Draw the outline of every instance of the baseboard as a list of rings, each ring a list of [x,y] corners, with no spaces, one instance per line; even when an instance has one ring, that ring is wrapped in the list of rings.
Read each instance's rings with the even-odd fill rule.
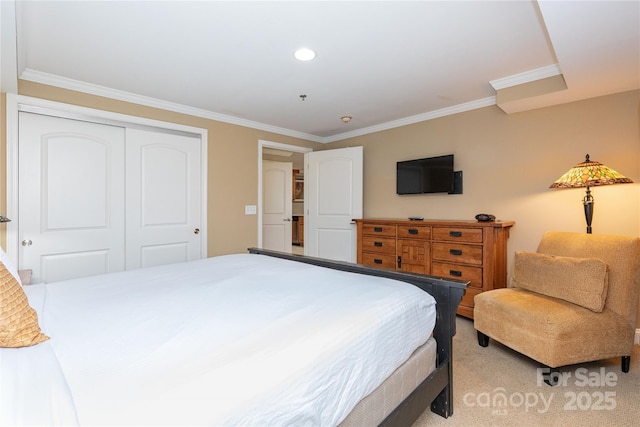
[[[640,328],[639,328],[635,330],[634,344],[636,345],[640,345]]]

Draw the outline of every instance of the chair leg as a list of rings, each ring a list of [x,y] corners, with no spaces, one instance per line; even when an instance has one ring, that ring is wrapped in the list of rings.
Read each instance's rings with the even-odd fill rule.
[[[489,343],[489,337],[483,333],[479,331],[477,331],[477,334],[478,344],[483,347],[487,347]]]
[[[622,356],[621,364],[621,368],[622,372],[627,373],[629,372],[630,368],[630,357],[632,356]]]
[[[544,374],[543,373],[544,382],[548,385],[553,387],[559,384],[561,376],[560,370],[557,368],[552,368],[545,365],[543,365],[543,370],[548,373]]]

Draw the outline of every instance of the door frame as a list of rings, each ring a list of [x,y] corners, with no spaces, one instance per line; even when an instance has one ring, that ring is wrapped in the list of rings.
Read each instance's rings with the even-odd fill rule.
[[[202,218],[201,237],[201,252],[202,258],[206,258],[208,245],[207,232],[208,228],[207,223],[208,143],[208,130],[206,129],[129,115],[26,96],[6,93],[6,175],[7,189],[6,199],[7,211],[5,216],[14,219],[18,219],[18,143],[19,139],[18,130],[18,119],[20,111],[45,114],[57,117],[67,118],[107,124],[114,124],[126,127],[149,127],[168,132],[184,133],[199,136],[201,143],[201,170],[202,174],[201,193],[202,202],[201,211]],[[6,222],[6,253],[19,266],[19,248],[18,221]]]
[[[257,211],[258,221],[258,247],[263,248],[263,239],[262,235],[263,227],[262,214],[263,210],[262,177],[262,168],[263,148],[271,148],[286,151],[301,153],[313,152],[312,148],[303,147],[264,140],[258,140],[258,207]]]

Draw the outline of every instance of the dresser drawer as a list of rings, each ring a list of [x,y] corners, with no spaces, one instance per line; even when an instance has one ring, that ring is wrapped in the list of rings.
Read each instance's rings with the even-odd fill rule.
[[[362,264],[370,266],[379,267],[385,268],[396,269],[396,256],[394,255],[383,254],[363,253],[362,256]]]
[[[471,282],[469,286],[482,289],[482,282],[483,276],[481,267],[476,267],[465,265],[437,262],[433,262],[432,267],[431,274],[439,277],[463,280]]]
[[[362,238],[362,250],[365,252],[374,252],[378,254],[385,254],[396,255],[396,239],[392,237],[374,236],[364,235]]]
[[[433,240],[451,241],[455,241],[469,243],[483,243],[483,229],[479,228],[466,228],[444,227],[433,227],[432,233],[433,235]]]
[[[419,226],[397,225],[397,237],[400,238],[425,239],[430,239],[431,235],[431,227],[427,226]]]
[[[458,244],[450,243],[432,242],[432,255],[434,260],[448,261],[456,263],[461,263],[481,266],[483,262],[482,246],[476,245]]]
[[[363,223],[362,230],[363,234],[374,235],[390,236],[395,238],[396,234],[396,226],[394,225],[377,224],[367,223]]]

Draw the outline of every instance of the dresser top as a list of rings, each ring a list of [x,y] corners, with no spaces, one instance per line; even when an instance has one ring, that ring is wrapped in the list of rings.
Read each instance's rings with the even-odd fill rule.
[[[380,224],[391,224],[410,225],[417,226],[422,225],[462,227],[471,227],[504,228],[508,228],[514,226],[516,221],[506,221],[498,220],[487,222],[482,222],[474,220],[457,220],[435,219],[413,220],[393,218],[363,218],[363,219],[354,219],[355,223],[362,222]]]

